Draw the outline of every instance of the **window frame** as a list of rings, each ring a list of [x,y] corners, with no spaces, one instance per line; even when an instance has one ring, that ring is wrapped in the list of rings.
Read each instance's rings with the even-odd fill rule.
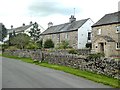
[[[68,33],[65,33],[65,39],[68,39]]]
[[[99,28],[97,34],[97,35],[101,35],[102,34],[102,30],[103,29]]]
[[[120,42],[117,42],[116,45],[116,49],[120,49]]]
[[[89,32],[88,33],[88,40],[91,40],[91,34],[93,33]]]
[[[120,25],[119,25],[117,26],[116,27],[116,33],[120,33]]]

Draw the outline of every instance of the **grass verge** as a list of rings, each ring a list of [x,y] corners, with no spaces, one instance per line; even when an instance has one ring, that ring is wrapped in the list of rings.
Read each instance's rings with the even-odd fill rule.
[[[28,63],[32,63],[37,65],[46,67],[51,68],[56,70],[60,70],[66,72],[80,77],[84,77],[85,78],[96,82],[106,84],[104,85],[109,85],[115,88],[120,88],[120,84],[119,86],[120,83],[120,80],[112,78],[113,77],[110,77],[103,75],[98,74],[87,71],[83,71],[78,69],[76,69],[69,67],[58,65],[50,64],[46,63],[42,62],[44,63],[35,62],[30,58],[22,58],[14,56],[11,56],[1,55],[8,58],[11,58],[23,61]]]

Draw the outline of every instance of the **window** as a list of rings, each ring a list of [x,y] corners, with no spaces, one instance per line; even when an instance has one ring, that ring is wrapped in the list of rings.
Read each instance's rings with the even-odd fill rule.
[[[102,31],[101,29],[98,29],[98,35],[100,35]]]
[[[120,26],[116,26],[116,33],[120,33]]]
[[[118,43],[116,43],[116,49],[120,49],[120,42]]]
[[[60,39],[60,34],[57,34],[57,38]]]
[[[68,33],[66,33],[65,38],[66,39],[68,39]]]
[[[88,32],[88,40],[91,40],[91,32]]]
[[[54,34],[52,34],[52,39],[54,39]]]

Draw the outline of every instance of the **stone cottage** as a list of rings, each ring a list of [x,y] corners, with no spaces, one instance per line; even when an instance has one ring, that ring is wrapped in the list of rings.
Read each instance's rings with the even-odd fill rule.
[[[41,36],[43,40],[43,42],[47,39],[52,39],[55,45],[55,46],[59,43],[64,40],[69,42],[69,45],[74,48],[76,49],[80,49],[85,48],[86,44],[87,43],[91,43],[91,26],[93,25],[93,21],[89,18],[88,19],[84,19],[76,21],[76,19],[72,14],[70,18],[69,17],[69,22],[67,23],[62,24],[53,26],[53,23],[51,22],[48,23],[48,27],[41,35]]]
[[[118,12],[107,14],[104,16],[97,22],[92,26],[92,51],[96,53],[104,53],[106,57],[115,56],[120,56],[120,11]]]

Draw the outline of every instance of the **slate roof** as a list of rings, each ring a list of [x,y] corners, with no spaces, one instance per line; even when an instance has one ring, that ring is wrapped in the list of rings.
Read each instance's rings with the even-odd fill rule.
[[[11,29],[8,29],[8,33],[12,33],[14,29],[15,32],[22,32],[32,26],[32,23],[31,25],[27,25],[15,28]]]
[[[78,30],[89,18],[88,19],[84,19],[72,22],[73,23],[66,23],[58,25],[52,26],[48,28],[42,33],[40,34],[42,35],[51,34],[64,32],[68,32]]]
[[[92,27],[100,26],[105,25],[117,23],[120,23],[120,11],[118,11],[118,12],[107,14],[100,19],[99,21],[92,25]]]

